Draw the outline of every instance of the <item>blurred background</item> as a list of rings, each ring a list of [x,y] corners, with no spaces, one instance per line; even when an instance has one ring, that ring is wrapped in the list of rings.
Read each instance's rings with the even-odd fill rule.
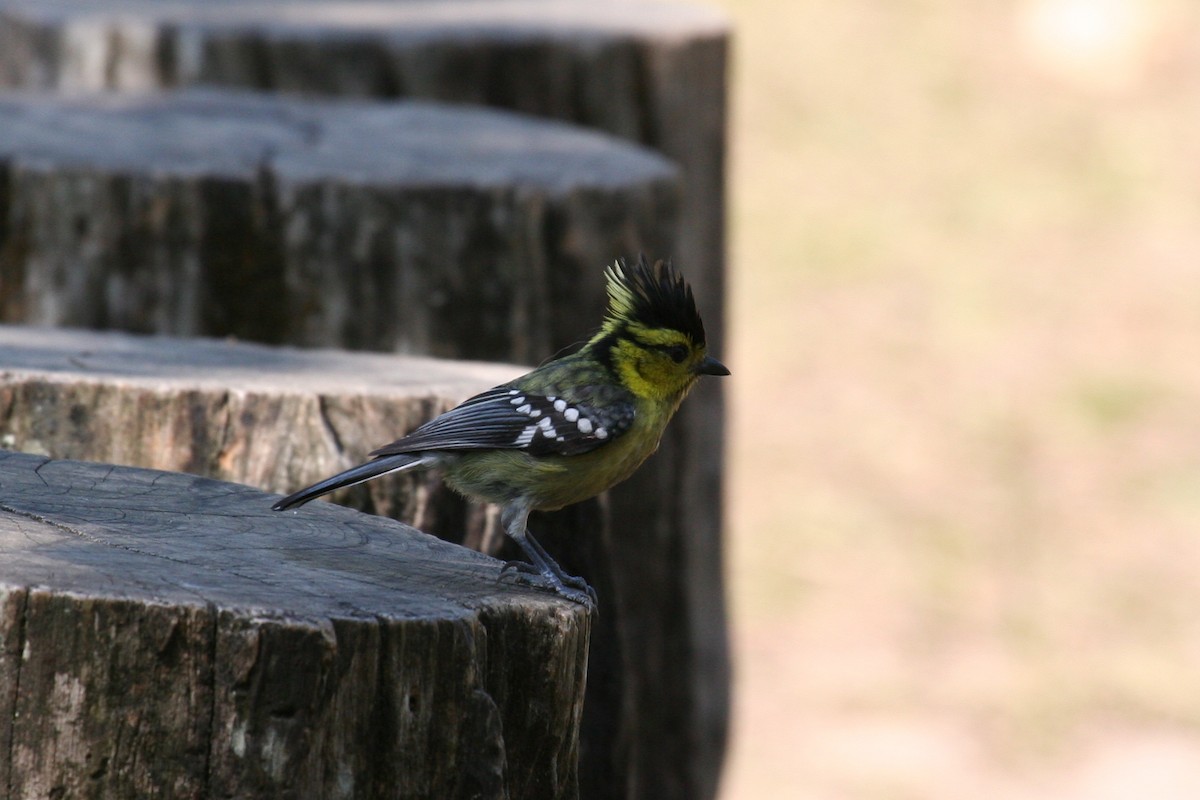
[[[1164,0],[891,1],[715,0],[734,19],[731,288],[731,395],[729,556],[737,664],[735,738],[723,785],[722,800],[773,798],[1200,798],[1200,5]]]

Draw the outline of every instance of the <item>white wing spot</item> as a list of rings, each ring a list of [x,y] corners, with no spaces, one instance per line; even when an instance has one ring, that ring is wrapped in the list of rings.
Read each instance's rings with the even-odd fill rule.
[[[592,433],[593,425],[590,419],[584,417],[577,420],[577,424],[579,431],[585,434]]]
[[[605,439],[609,436],[607,430],[603,427],[598,427],[595,432],[596,437],[600,439]]]
[[[580,414],[579,410],[575,408],[568,408],[563,413],[566,420],[570,422],[575,422],[579,418]]]
[[[532,409],[532,405],[527,403],[520,406],[516,409],[517,413],[529,415]]]
[[[542,413],[540,409],[534,409],[528,414],[532,417],[535,418],[539,417]]]
[[[525,402],[525,396],[518,396],[509,401],[514,405],[519,405]],[[515,390],[513,393],[516,394]]]
[[[508,393],[510,395],[515,396],[519,394],[519,390],[515,389],[511,389]]]
[[[561,399],[553,400],[555,409],[559,412],[564,412],[566,408],[566,401]]]
[[[542,431],[544,436],[548,438],[557,436],[557,432],[553,426],[551,418],[547,417],[541,420],[538,424],[538,426]]]
[[[518,436],[514,442],[515,445],[520,446],[528,445],[532,440],[538,429],[537,426],[531,425],[525,427]]]

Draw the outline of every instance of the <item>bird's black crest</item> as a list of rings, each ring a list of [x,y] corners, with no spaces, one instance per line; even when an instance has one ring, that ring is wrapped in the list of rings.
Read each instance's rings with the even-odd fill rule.
[[[604,328],[610,332],[623,325],[632,323],[650,328],[667,328],[682,332],[696,344],[703,345],[706,340],[703,323],[697,311],[691,288],[670,263],[659,260],[651,266],[642,255],[632,266],[623,258],[606,270],[609,311]]]

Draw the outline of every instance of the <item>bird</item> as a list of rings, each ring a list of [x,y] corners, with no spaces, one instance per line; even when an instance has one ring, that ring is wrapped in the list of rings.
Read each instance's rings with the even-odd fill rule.
[[[701,376],[727,376],[731,372],[708,352],[704,326],[690,286],[669,261],[648,262],[643,254],[635,262],[620,258],[604,269],[608,309],[598,330],[576,351],[550,359],[528,373],[476,395],[373,452],[368,461],[291,494],[272,505],[276,511],[298,507],[321,495],[389,474],[439,467],[447,486],[466,497],[500,506],[503,531],[518,545],[530,562],[508,562],[501,572],[514,571],[524,582],[593,608],[597,596],[584,579],[566,573],[527,530],[532,510],[554,510],[594,497],[628,478],[658,448],[664,429]]]

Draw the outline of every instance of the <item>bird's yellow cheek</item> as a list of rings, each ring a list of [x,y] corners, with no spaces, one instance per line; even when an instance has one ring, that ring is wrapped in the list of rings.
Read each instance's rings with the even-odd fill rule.
[[[695,382],[696,376],[690,369],[673,361],[651,354],[637,363],[638,374],[647,388],[644,396],[660,401],[670,397],[684,393]]]
[[[694,375],[684,366],[654,352],[640,347],[629,341],[622,341],[617,344],[614,360],[622,384],[637,396],[654,401],[662,401],[687,389],[694,380]]]

